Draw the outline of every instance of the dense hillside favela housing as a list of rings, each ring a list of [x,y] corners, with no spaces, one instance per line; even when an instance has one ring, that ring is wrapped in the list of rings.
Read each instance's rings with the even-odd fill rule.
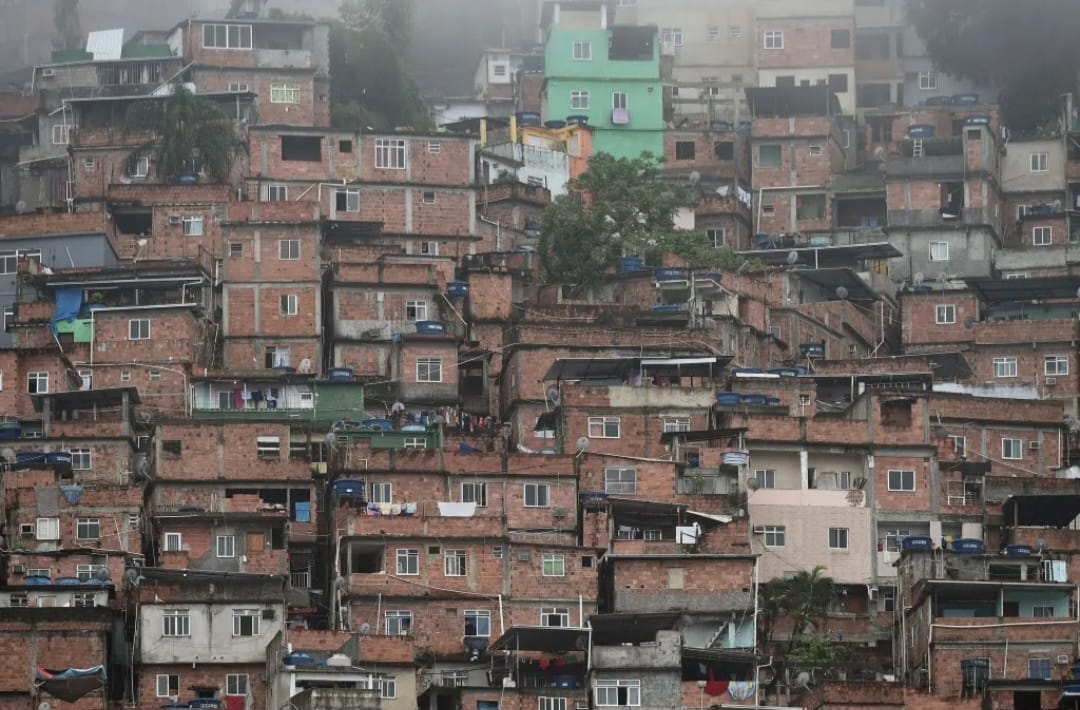
[[[329,25],[244,11],[139,32],[103,31],[35,68],[28,92],[0,96],[0,415],[0,710],[582,710],[780,707],[835,708],[1074,708],[1080,695],[1080,439],[1077,347],[1080,283],[1080,124],[1066,95],[1057,132],[1019,136],[1003,125],[991,91],[937,72],[894,0],[547,0],[539,13],[543,45],[485,50],[472,96],[434,105],[439,130],[331,129]],[[695,197],[677,221],[752,265],[730,271],[630,254],[595,286],[578,293],[542,279],[537,251],[544,210],[599,152],[632,158],[644,150],[663,156],[665,178],[692,185]],[[123,124],[132,110],[169,103],[180,88],[220,107],[243,147],[223,179],[193,170],[172,178]]]

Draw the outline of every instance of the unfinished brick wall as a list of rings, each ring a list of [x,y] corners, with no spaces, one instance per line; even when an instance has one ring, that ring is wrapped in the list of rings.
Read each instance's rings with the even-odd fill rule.
[[[37,667],[56,669],[79,668],[108,664],[108,636],[110,628],[107,614],[97,610],[52,609],[13,613],[0,624],[0,654],[6,660],[0,675],[0,693],[27,694],[22,703],[11,707],[29,707]],[[50,705],[65,710],[89,710],[103,707],[105,703],[105,692],[102,688],[73,703],[49,697]]]
[[[361,138],[361,181],[368,183],[404,183],[448,187],[468,187],[476,181],[470,169],[476,142],[475,138],[446,133],[430,134],[389,133],[385,134],[368,133]],[[400,169],[381,167],[376,154],[378,145],[383,145],[387,142],[405,141],[405,166]]]
[[[160,674],[175,675],[179,676],[179,702],[185,702],[196,697],[192,688],[197,687],[217,688],[217,697],[224,699],[227,688],[227,675],[232,674],[247,674],[251,707],[264,707],[266,702],[265,665],[243,664],[199,664],[194,668],[190,665],[147,664],[140,666],[137,674],[138,710],[155,710],[171,700],[156,696],[156,676]]]
[[[853,15],[837,17],[815,18],[804,17],[787,19],[759,18],[758,22],[756,55],[758,68],[854,67]],[[782,49],[765,48],[764,37],[766,31],[783,31]],[[846,47],[833,47],[831,39],[833,30],[847,30],[848,40]]]
[[[289,459],[290,428],[289,424],[240,422],[220,423],[199,423],[167,422],[159,425],[155,437],[156,477],[163,480],[185,481],[226,479],[243,480],[286,480],[309,481],[311,476],[310,465],[307,461],[294,461]],[[279,436],[280,454],[276,459],[260,458],[256,456],[256,440],[258,436]],[[170,453],[168,449],[176,445],[165,442],[179,442],[181,454]]]

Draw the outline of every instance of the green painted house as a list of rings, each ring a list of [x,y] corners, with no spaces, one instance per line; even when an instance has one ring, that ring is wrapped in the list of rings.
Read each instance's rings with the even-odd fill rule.
[[[636,157],[645,151],[663,157],[664,116],[658,33],[656,27],[614,26],[610,24],[616,1],[600,2],[593,0],[549,0],[545,5],[542,21],[546,32],[545,59],[545,78],[542,109],[543,121],[564,121],[573,116],[585,116],[594,130],[594,152],[606,152],[619,157]]]

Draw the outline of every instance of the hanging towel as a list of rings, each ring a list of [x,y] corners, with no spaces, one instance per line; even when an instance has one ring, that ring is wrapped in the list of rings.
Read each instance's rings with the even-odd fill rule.
[[[388,503],[379,503],[378,507],[380,514],[385,515],[390,515],[392,510],[392,504]]]
[[[399,504],[391,504],[390,515],[400,515],[402,511],[402,506]]]
[[[244,409],[244,403],[243,392],[240,388],[233,389],[233,396],[234,408],[239,409]]]
[[[755,695],[755,683],[752,681],[731,681],[728,688],[728,692],[732,699],[737,700],[742,700],[750,698]]]
[[[458,502],[443,502],[441,501],[437,503],[440,516],[447,517],[474,517],[477,507],[475,502],[462,503]]]
[[[415,502],[402,503],[402,515],[415,515],[417,511],[417,503]]]
[[[705,694],[712,696],[718,696],[724,694],[728,689],[729,681],[725,680],[718,680],[714,678],[714,672],[710,669],[707,674],[707,680],[704,689]]]

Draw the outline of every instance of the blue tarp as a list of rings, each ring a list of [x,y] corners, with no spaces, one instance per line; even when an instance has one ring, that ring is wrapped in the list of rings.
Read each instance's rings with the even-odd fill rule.
[[[82,307],[83,293],[83,289],[57,289],[56,294],[56,307],[52,322],[52,327],[54,334],[57,332],[57,323],[75,318],[79,313]]]
[[[94,691],[103,687],[107,679],[105,667],[100,665],[88,668],[80,669],[71,668],[62,670],[51,670],[38,667],[36,674],[35,684],[39,689],[67,702],[74,702]]]

